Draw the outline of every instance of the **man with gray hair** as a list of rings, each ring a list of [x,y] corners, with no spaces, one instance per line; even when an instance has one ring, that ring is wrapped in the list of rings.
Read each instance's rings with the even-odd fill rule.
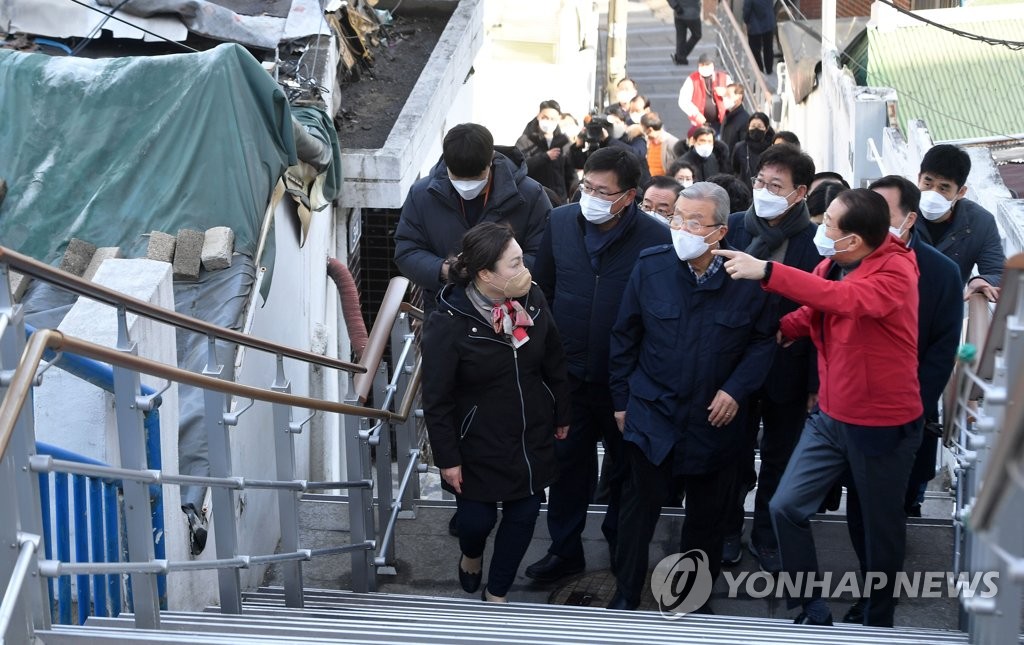
[[[623,297],[610,345],[610,385],[617,424],[623,435],[627,474],[621,494],[618,538],[613,564],[618,589],[608,608],[635,609],[639,604],[647,572],[649,546],[660,512],[674,481],[681,477],[686,497],[686,514],[679,547],[680,553],[699,548],[714,580],[720,571],[724,513],[734,471],[733,462],[743,446],[743,428],[737,417],[742,402],[762,385],[774,353],[777,316],[765,292],[757,285],[729,280],[712,249],[725,249],[730,198],[722,187],[708,182],[698,182],[679,193],[670,222],[672,244],[650,248],[640,255]]]

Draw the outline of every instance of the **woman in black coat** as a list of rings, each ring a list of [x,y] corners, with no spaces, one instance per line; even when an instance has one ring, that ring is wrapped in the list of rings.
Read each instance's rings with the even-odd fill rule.
[[[439,294],[437,308],[426,321],[422,341],[424,414],[434,459],[441,471],[444,488],[457,495],[457,522],[461,554],[458,567],[460,582],[468,593],[480,588],[484,547],[497,519],[497,502],[502,502],[502,519],[495,538],[487,583],[482,594],[485,600],[504,602],[532,537],[544,491],[557,477],[554,441],[567,435],[570,415],[567,376],[561,342],[541,290],[532,284],[530,273],[523,263],[522,250],[509,227],[485,221],[469,230],[462,239],[462,253],[451,262],[450,282]]]

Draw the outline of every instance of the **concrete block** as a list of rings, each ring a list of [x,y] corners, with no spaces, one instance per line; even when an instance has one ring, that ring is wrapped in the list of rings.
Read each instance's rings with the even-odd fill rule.
[[[73,237],[68,244],[66,250],[59,266],[60,269],[64,271],[80,277],[84,274],[97,248],[95,245]]]
[[[176,239],[174,236],[160,231],[152,231],[150,234],[149,243],[147,249],[147,259],[172,263],[174,258]]]
[[[177,234],[173,264],[173,276],[175,280],[192,281],[197,281],[199,276],[204,239],[204,234],[198,231],[187,229],[181,229]]]
[[[10,271],[9,276],[10,286],[12,298],[14,302],[19,302],[24,295],[32,279],[15,271]]]
[[[121,252],[119,247],[100,247],[95,252],[83,276],[87,280],[93,280],[100,266],[105,260],[115,258],[121,258]]]
[[[228,227],[213,227],[206,231],[202,248],[201,259],[203,267],[209,271],[218,270],[230,267],[232,259],[234,236],[233,230]]]

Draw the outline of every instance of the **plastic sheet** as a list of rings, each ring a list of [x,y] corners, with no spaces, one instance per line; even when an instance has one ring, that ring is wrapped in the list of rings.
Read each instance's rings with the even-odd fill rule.
[[[0,206],[0,240],[6,246],[45,262],[56,262],[73,236],[100,246],[120,246],[125,257],[144,257],[148,231],[157,230],[173,234],[182,228],[203,229],[226,225],[235,231],[235,250],[252,257],[255,253],[260,227],[274,185],[287,167],[296,163],[290,109],[278,85],[242,46],[229,44],[198,54],[87,60],[0,50],[0,151],[0,176],[8,180],[8,195]]]

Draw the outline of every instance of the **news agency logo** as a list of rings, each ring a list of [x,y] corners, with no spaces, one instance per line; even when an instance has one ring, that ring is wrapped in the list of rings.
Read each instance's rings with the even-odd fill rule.
[[[891,582],[885,573],[869,572],[862,579],[855,571],[835,575],[831,572],[798,572],[794,573],[738,572],[722,571],[729,599],[743,596],[756,599],[818,596],[826,599],[867,598],[878,592],[891,593],[894,598],[938,598],[943,597],[987,600],[996,596],[998,592],[999,571],[953,573],[945,571],[897,572]],[[696,549],[670,555],[659,561],[652,574],[651,588],[662,617],[672,621],[699,609],[710,599],[713,585],[708,556],[703,550]]]
[[[665,619],[674,620],[703,606],[710,598],[713,585],[708,556],[703,550],[695,549],[682,553],[678,553],[667,556],[659,562],[652,573],[651,588],[660,612]]]

